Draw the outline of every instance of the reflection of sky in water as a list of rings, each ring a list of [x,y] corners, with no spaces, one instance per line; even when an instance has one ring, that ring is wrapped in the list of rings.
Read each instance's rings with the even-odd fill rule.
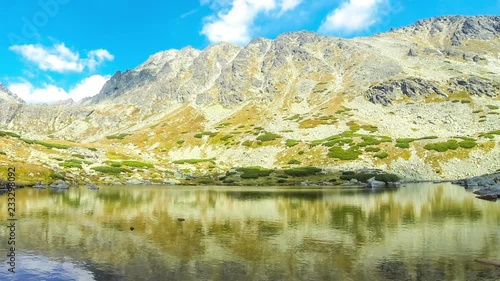
[[[72,280],[85,281],[89,281],[96,280],[93,273],[83,267],[85,266],[69,259],[58,261],[52,260],[43,256],[27,254],[29,255],[21,255],[16,257],[16,273],[7,272],[10,266],[6,264],[6,261],[1,263],[0,270],[0,280],[39,281],[68,281]]]

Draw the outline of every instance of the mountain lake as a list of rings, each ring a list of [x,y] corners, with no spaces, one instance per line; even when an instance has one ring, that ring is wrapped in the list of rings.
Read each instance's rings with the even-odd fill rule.
[[[479,200],[462,187],[446,183],[405,184],[397,189],[370,190],[348,187],[219,187],[103,186],[98,190],[90,190],[83,186],[62,191],[47,189],[40,190],[28,188],[16,190],[15,273],[8,272],[10,228],[0,227],[0,280],[108,280],[319,280],[500,280],[500,268],[475,262],[476,258],[500,260],[500,203]],[[0,203],[0,217],[7,226],[7,194],[3,194]]]

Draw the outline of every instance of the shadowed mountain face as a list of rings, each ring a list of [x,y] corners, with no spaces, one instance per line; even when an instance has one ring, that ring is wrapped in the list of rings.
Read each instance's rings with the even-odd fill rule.
[[[311,32],[293,32],[280,35],[274,40],[256,38],[244,47],[223,43],[210,46],[201,51],[189,47],[157,53],[135,69],[115,73],[98,94],[77,104],[39,105],[22,104],[16,97],[0,88],[0,128],[14,131],[27,138],[66,140],[89,143],[103,149],[97,158],[104,161],[110,145],[139,154],[141,159],[155,162],[164,159],[212,158],[223,155],[227,166],[242,164],[269,166],[283,166],[296,155],[285,142],[288,138],[306,144],[348,131],[357,131],[390,137],[394,143],[397,138],[421,138],[435,136],[445,141],[455,137],[477,138],[487,135],[491,136],[475,147],[481,151],[458,152],[459,160],[471,161],[464,171],[438,175],[444,168],[442,163],[451,166],[451,154],[433,164],[423,149],[425,141],[404,151],[394,150],[394,146],[380,148],[390,154],[383,162],[372,155],[359,155],[357,164],[341,162],[334,165],[377,166],[403,171],[411,160],[416,169],[428,177],[455,176],[470,172],[487,172],[498,166],[498,161],[486,161],[479,165],[471,160],[476,153],[494,158],[498,155],[493,132],[500,129],[499,113],[496,108],[500,105],[500,16],[483,16],[471,17],[453,16],[421,20],[413,25],[370,37],[343,39],[319,35]],[[308,152],[325,156],[300,159],[304,164],[330,166],[334,164],[323,148]],[[257,142],[256,136],[266,133],[281,135],[275,142]],[[219,131],[219,137],[205,137],[197,138],[196,133]],[[121,134],[122,138],[105,138]],[[219,140],[226,135],[225,142]]]

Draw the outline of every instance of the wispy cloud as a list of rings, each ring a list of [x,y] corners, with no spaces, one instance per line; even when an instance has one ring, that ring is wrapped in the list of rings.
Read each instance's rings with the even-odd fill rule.
[[[99,93],[102,87],[110,77],[108,76],[94,75],[80,81],[79,83],[68,91],[55,85],[49,84],[45,84],[41,87],[37,88],[28,81],[24,81],[17,83],[13,83],[8,86],[9,90],[14,93],[28,103],[53,103],[59,101],[70,99],[70,98],[76,101],[82,100],[84,98],[93,96]]]
[[[106,61],[112,61],[115,57],[104,49],[93,50],[87,53],[87,58],[81,58],[78,52],[75,52],[66,47],[64,43],[61,44],[55,44],[51,47],[47,47],[40,45],[35,45],[31,44],[27,45],[14,45],[9,48],[10,50],[19,54],[27,60],[37,65],[42,70],[47,71],[52,71],[61,73],[68,72],[81,72],[86,68],[92,71]]]
[[[330,13],[323,22],[318,31],[325,34],[350,34],[367,29],[368,28],[378,22],[383,14],[387,13],[389,8],[389,0],[346,0],[337,8]]]
[[[205,22],[201,34],[205,35],[211,43],[215,43],[223,41],[241,45],[249,42],[253,35],[255,21],[258,16],[274,16],[279,17],[284,13],[293,9],[299,5],[304,0],[234,0],[230,1],[226,0],[202,0],[201,4],[209,4],[216,14],[210,16],[205,18]]]
[[[191,10],[181,15],[180,18],[182,19],[194,14],[199,11],[197,10],[199,9],[194,9],[192,10]]]

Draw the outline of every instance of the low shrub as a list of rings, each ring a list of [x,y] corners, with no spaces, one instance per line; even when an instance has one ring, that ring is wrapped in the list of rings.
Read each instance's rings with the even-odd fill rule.
[[[178,145],[182,145],[185,141],[186,140],[179,140],[176,142]]]
[[[234,137],[232,136],[234,135],[226,135],[220,138],[221,141],[226,141]]]
[[[293,159],[289,161],[288,160],[288,164],[292,165],[301,164],[302,162],[298,160],[294,159]]]
[[[361,173],[353,173],[355,174],[346,175],[342,175],[341,174],[340,179],[348,181],[352,179],[355,179],[361,182],[366,182],[369,180],[367,179],[375,178],[375,180],[380,181],[387,182],[385,183],[392,182],[396,182],[400,180],[399,176],[398,176],[394,174],[381,174]]]
[[[288,147],[292,147],[298,144],[299,142],[299,141],[291,139],[287,139],[285,143],[286,146]]]
[[[495,110],[499,109],[499,107],[494,105],[487,105],[485,106],[491,110]]]
[[[434,150],[440,152],[445,152],[448,150],[456,150],[459,146],[458,142],[455,140],[450,140],[446,142],[432,143],[428,144],[424,146],[424,149],[430,150]]]
[[[103,166],[99,166],[97,167],[93,167],[92,169],[98,172],[112,174],[119,174],[123,172],[130,172],[130,170],[123,168],[115,167]]]
[[[477,147],[477,143],[475,141],[471,140],[465,140],[458,143],[458,145],[462,148],[470,149],[475,147],[476,145]]]
[[[70,162],[62,162],[64,163],[59,163],[60,166],[68,168],[77,168],[81,169],[82,167],[82,165],[78,163]]]
[[[285,174],[296,177],[310,176],[315,175],[320,172],[322,171],[322,169],[315,167],[300,167],[296,168],[288,169],[284,170],[284,172]]]
[[[0,131],[0,137],[8,136],[16,138],[20,138],[21,136],[15,133],[11,132],[4,131]]]
[[[139,161],[122,161],[121,164],[126,166],[133,167],[142,168],[146,167],[148,168],[152,168],[154,167],[153,164],[141,162]]]
[[[256,179],[260,177],[265,177],[270,175],[273,171],[273,170],[260,167],[255,166],[257,167],[247,167],[237,168],[236,170],[241,173],[240,177],[244,179]]]
[[[369,125],[362,125],[361,128],[366,131],[373,133],[378,131],[378,127],[377,126]]]
[[[257,137],[256,139],[263,142],[271,141],[275,140],[279,138],[281,138],[281,136],[279,135],[267,132],[265,132],[265,133]]]
[[[68,149],[71,147],[67,145],[57,144],[49,143],[41,141],[33,141],[34,144],[38,144],[50,149],[54,148],[59,149]]]
[[[247,140],[243,142],[242,145],[248,147],[249,147],[254,143],[252,141],[248,140]]]
[[[343,160],[356,160],[362,153],[362,152],[355,148],[350,148],[346,150],[345,150],[340,147],[331,147],[329,150],[328,157]]]
[[[367,147],[363,150],[366,152],[379,152],[381,149],[377,147]]]
[[[193,136],[196,138],[201,138],[206,135],[210,137],[213,137],[217,135],[219,133],[215,132],[200,132],[202,133],[198,133]]]
[[[78,158],[83,159],[86,157],[84,155],[80,154],[72,154],[73,157],[77,157]]]
[[[389,156],[387,152],[381,152],[374,155],[374,156],[381,159],[387,158]]]

